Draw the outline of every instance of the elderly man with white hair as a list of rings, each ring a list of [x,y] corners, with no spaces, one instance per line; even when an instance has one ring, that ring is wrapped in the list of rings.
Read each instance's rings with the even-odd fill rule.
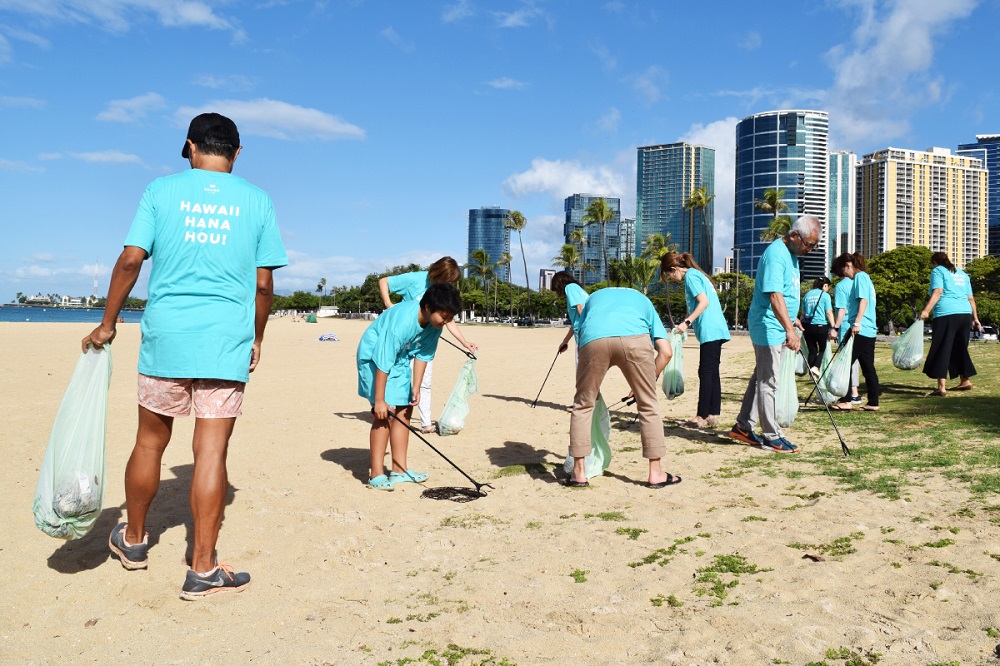
[[[799,449],[784,437],[776,417],[776,391],[783,346],[798,352],[801,344],[791,317],[798,312],[800,299],[800,275],[798,258],[810,252],[818,243],[822,228],[819,220],[811,216],[803,216],[796,221],[785,236],[776,240],[765,250],[758,263],[754,291],[748,318],[748,325],[756,361],[753,374],[750,378],[736,423],[729,433],[732,438],[753,446],[780,453],[796,453]],[[759,419],[762,435],[755,434],[754,426]]]

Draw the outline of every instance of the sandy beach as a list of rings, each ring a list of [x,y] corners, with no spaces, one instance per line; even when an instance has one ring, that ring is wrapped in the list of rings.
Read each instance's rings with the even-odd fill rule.
[[[108,419],[108,487],[103,514],[83,540],[62,543],[35,528],[30,506],[51,426],[90,324],[0,324],[8,351],[1,362],[2,431],[0,481],[9,506],[0,519],[0,572],[5,608],[0,615],[0,663],[253,663],[334,664],[429,663],[482,664],[803,664],[820,661],[839,648],[882,655],[880,664],[993,663],[994,639],[984,628],[1000,628],[998,525],[989,521],[968,488],[928,473],[905,499],[887,500],[866,492],[847,492],[813,468],[797,476],[762,474],[741,464],[768,454],[727,440],[752,361],[749,340],[740,337],[723,346],[723,416],[718,431],[695,431],[677,425],[694,413],[698,345],[687,342],[686,378],[692,389],[674,401],[661,400],[669,451],[663,467],[685,481],[664,490],[648,490],[633,407],[613,416],[610,470],[582,490],[560,486],[566,449],[574,380],[572,350],[558,359],[536,409],[531,405],[565,330],[466,326],[465,337],[480,344],[479,388],[463,433],[428,439],[472,477],[493,486],[486,497],[463,503],[421,497],[424,487],[405,483],[390,494],[367,489],[369,406],[356,395],[355,349],[367,322],[334,319],[310,325],[283,319],[269,323],[260,366],[253,375],[229,453],[231,496],[219,544],[219,559],[253,575],[251,588],[195,603],[178,600],[191,527],[187,496],[193,419],[177,419],[165,460],[160,491],[149,515],[150,562],[148,571],[127,572],[107,551],[108,532],[124,515],[123,473],[134,439],[138,324],[121,325],[116,342]],[[431,473],[427,488],[472,485],[424,444],[410,437],[410,467]],[[442,343],[434,368],[434,412],[439,415],[465,357]],[[788,429],[788,437],[806,450],[840,452],[833,428],[796,428]],[[620,373],[612,369],[603,388],[610,403],[628,392]],[[946,548],[919,547],[946,538],[954,542]],[[326,332],[337,332],[341,342],[318,342]],[[819,549],[846,537],[845,549]]]

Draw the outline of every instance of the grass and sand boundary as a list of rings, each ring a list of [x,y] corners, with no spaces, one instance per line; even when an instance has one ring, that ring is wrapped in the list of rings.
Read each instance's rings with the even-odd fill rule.
[[[67,544],[45,537],[32,525],[30,506],[51,423],[76,360],[76,343],[91,327],[84,324],[0,324],[9,351],[4,360],[2,481],[10,509],[4,513],[0,566],[7,595],[0,625],[5,661],[37,663],[121,659],[219,663],[484,664],[590,663],[741,664],[989,664],[1000,637],[1000,437],[1000,391],[992,380],[1000,371],[1000,344],[975,345],[976,390],[942,399],[926,398],[931,383],[923,374],[892,369],[888,346],[879,344],[875,357],[884,389],[881,412],[833,414],[854,455],[845,460],[824,409],[804,408],[787,434],[804,452],[784,457],[737,445],[723,436],[735,415],[752,359],[746,338],[733,339],[723,350],[723,418],[718,431],[690,430],[679,424],[693,413],[697,348],[687,343],[688,394],[662,404],[669,447],[664,469],[684,476],[684,484],[659,491],[647,490],[633,410],[614,415],[611,469],[585,489],[564,489],[554,473],[565,456],[573,377],[571,352],[559,358],[537,407],[530,407],[563,333],[557,329],[466,328],[466,336],[480,344],[480,385],[466,429],[457,436],[430,440],[475,478],[497,487],[488,497],[464,504],[424,499],[415,485],[382,494],[362,488],[367,468],[367,404],[355,395],[354,350],[366,322],[326,320],[317,325],[272,321],[230,453],[231,501],[220,541],[220,557],[255,576],[246,593],[195,605],[177,600],[190,527],[185,486],[190,476],[190,421],[178,421],[151,520],[150,571],[126,572],[107,554],[106,534],[122,515],[122,475],[135,433],[134,387],[139,327],[124,325],[116,342],[108,428],[109,486],[103,515],[88,538]],[[413,437],[410,463],[431,473],[430,486],[468,486],[461,476]],[[465,357],[442,345],[435,366],[435,411],[439,411]],[[610,403],[628,390],[614,370],[604,385]],[[315,341],[324,332],[337,332],[342,342]]]

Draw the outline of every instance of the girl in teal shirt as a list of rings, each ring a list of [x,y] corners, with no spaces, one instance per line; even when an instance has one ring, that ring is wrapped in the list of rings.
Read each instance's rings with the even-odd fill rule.
[[[694,329],[700,348],[699,369],[699,396],[696,416],[686,422],[698,428],[717,425],[721,409],[721,391],[720,366],[722,345],[730,339],[728,328],[714,285],[706,273],[697,265],[691,254],[670,252],[661,258],[661,278],[684,283],[688,316],[675,328],[682,333],[690,327]]]

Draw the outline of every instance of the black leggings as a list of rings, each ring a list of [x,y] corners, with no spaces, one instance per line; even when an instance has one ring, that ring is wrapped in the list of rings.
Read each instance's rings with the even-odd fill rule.
[[[854,335],[853,353],[852,359],[858,362],[860,370],[864,377],[866,385],[867,405],[874,406],[879,406],[879,378],[874,364],[875,338],[858,335]]]
[[[821,325],[807,324],[804,328],[804,338],[806,342],[808,350],[808,361],[809,367],[819,368],[819,364],[827,346],[829,328],[825,325]]]
[[[715,340],[700,344],[700,355],[698,371],[699,381],[699,393],[697,409],[697,417],[706,418],[711,415],[719,415],[721,411],[721,389],[720,370],[721,350],[724,340]]]

